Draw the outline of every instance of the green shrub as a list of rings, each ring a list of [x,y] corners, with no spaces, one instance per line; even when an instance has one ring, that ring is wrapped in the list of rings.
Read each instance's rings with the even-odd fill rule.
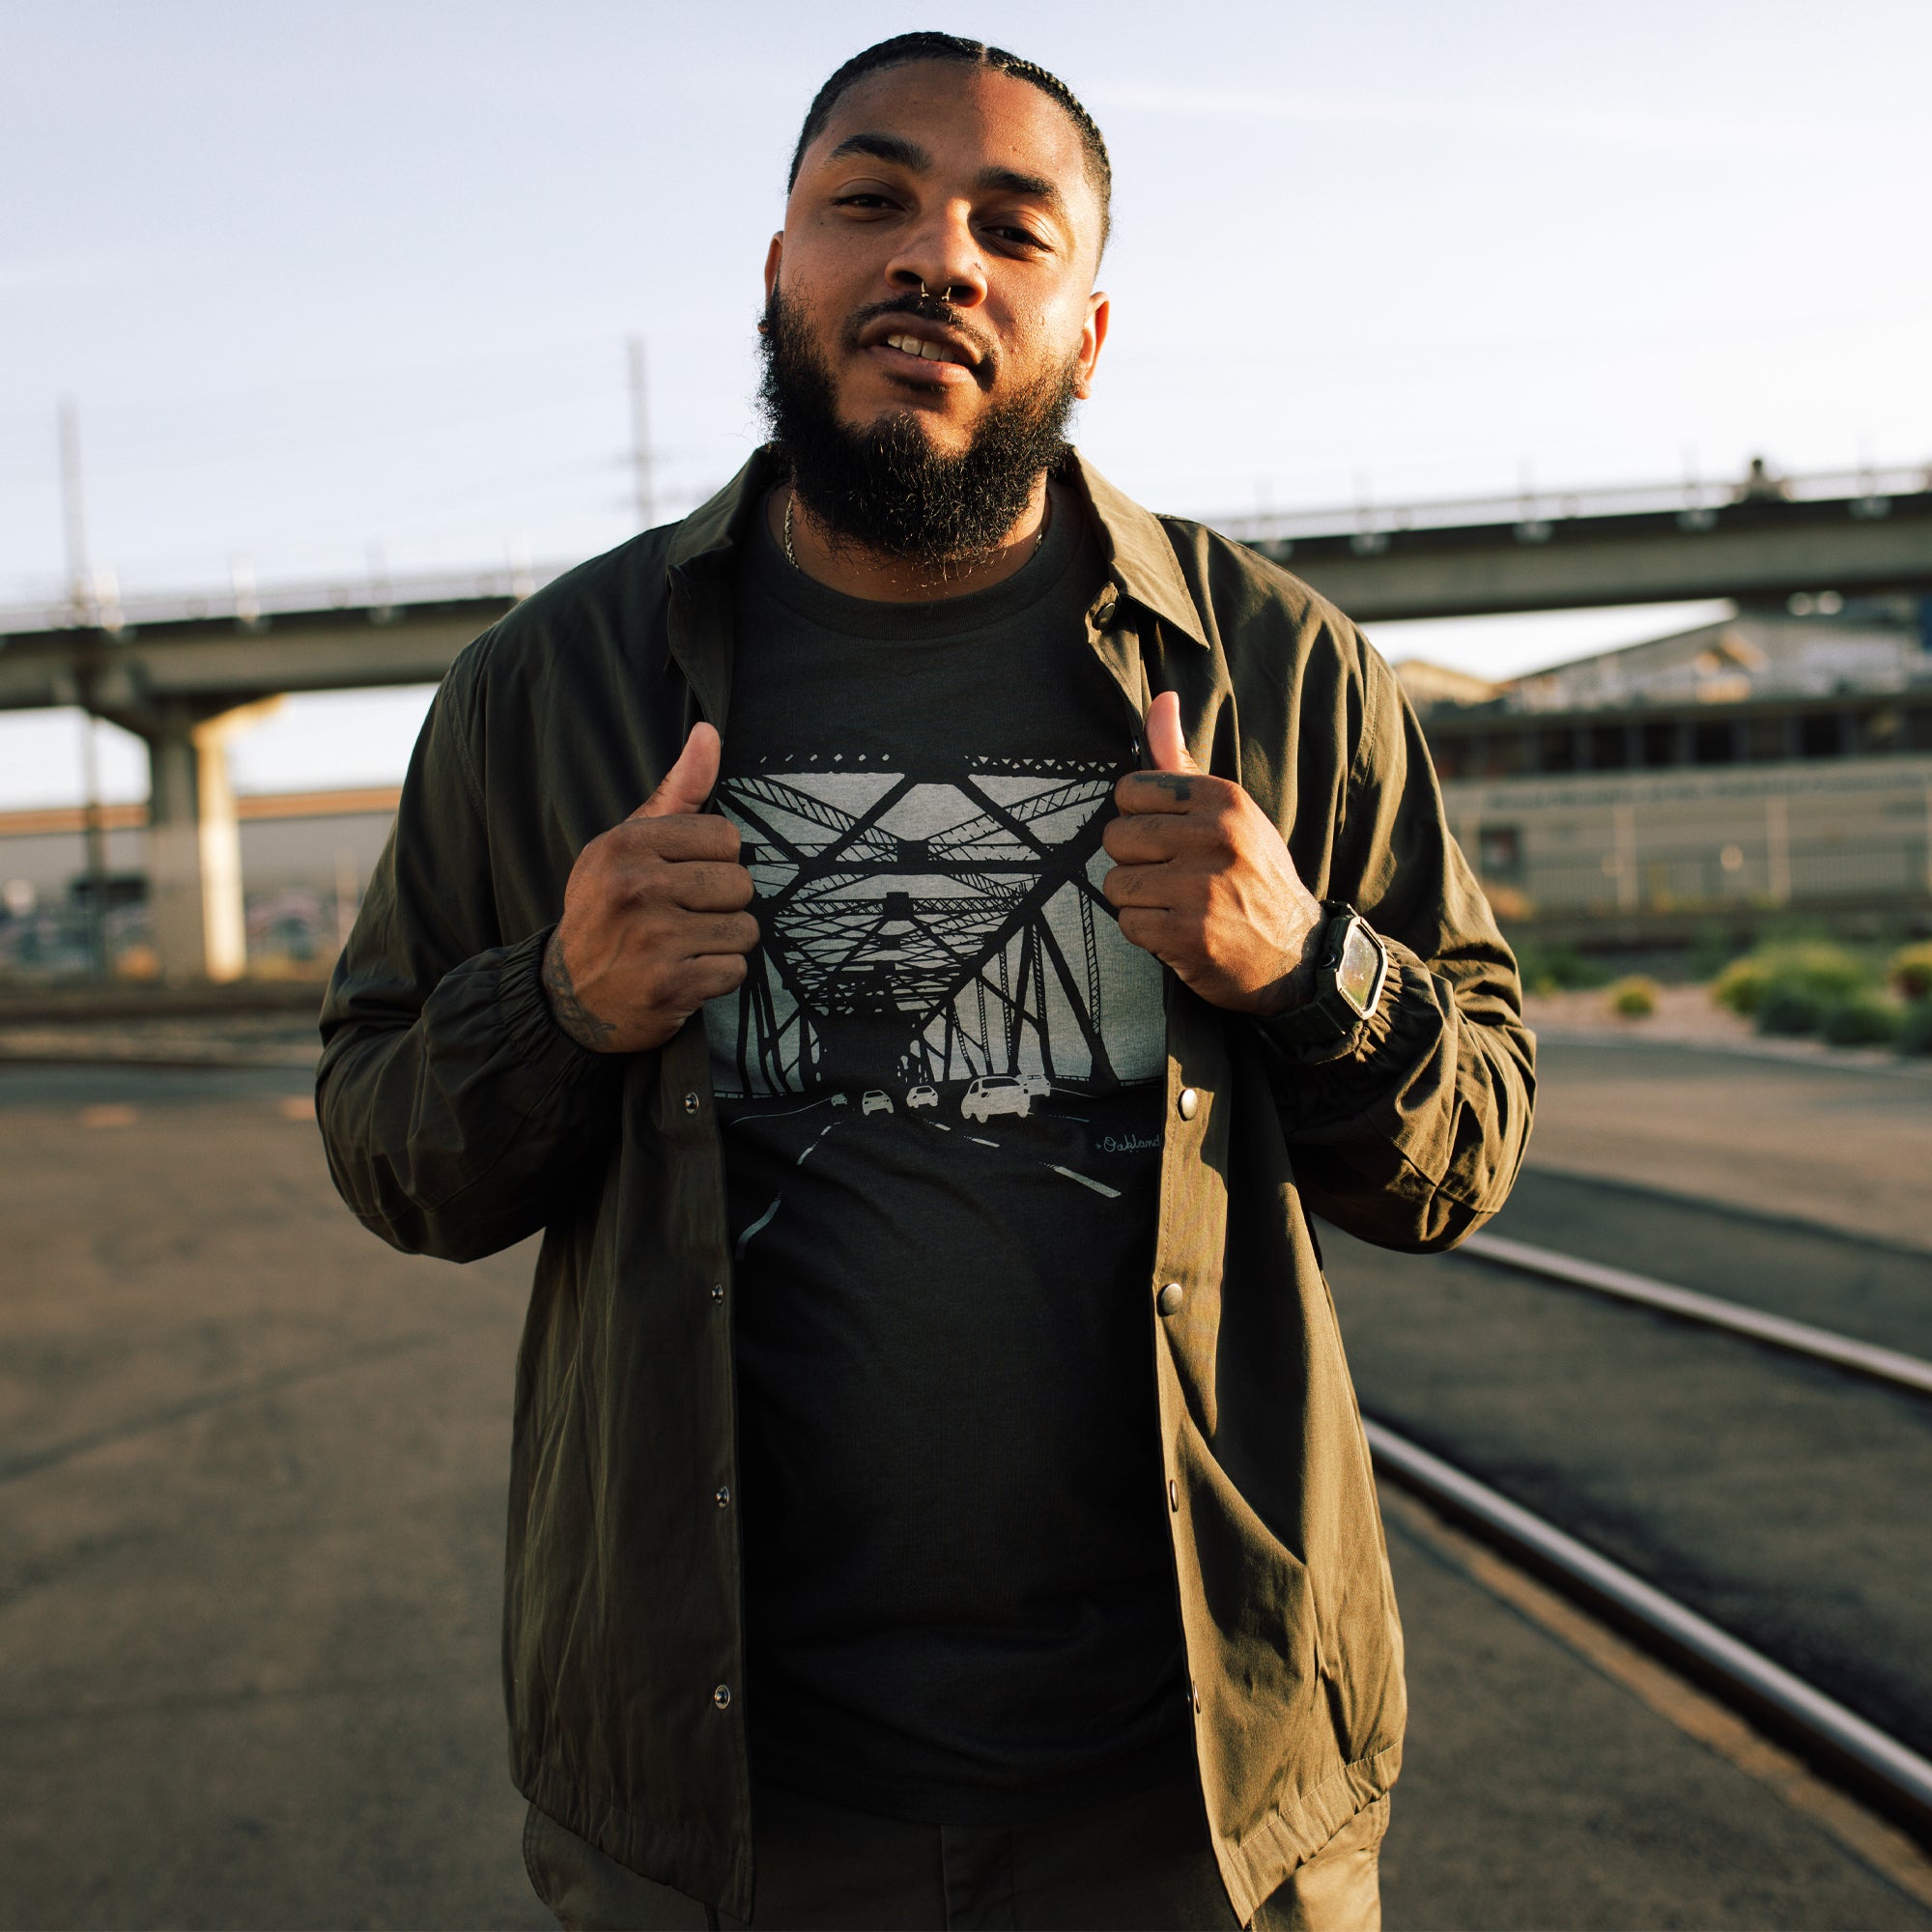
[[[1932,998],[1915,1003],[1906,1009],[1894,1043],[1900,1054],[1918,1055],[1932,1055]]]
[[[1689,964],[1692,979],[1700,982],[1716,979],[1737,956],[1741,950],[1724,923],[1715,920],[1707,920],[1700,923],[1694,933],[1689,956]]]
[[[1775,989],[1791,987],[1810,997],[1821,1009],[1844,1002],[1863,987],[1868,976],[1857,958],[1843,949],[1826,941],[1790,941],[1764,946],[1725,969],[1713,985],[1713,998],[1740,1014],[1760,1017]]]
[[[1605,984],[1608,977],[1605,970],[1571,946],[1523,941],[1518,948],[1518,962],[1523,984],[1528,990],[1540,993],[1594,988]]]
[[[1659,988],[1655,980],[1645,976],[1630,976],[1619,980],[1610,988],[1609,1001],[1612,1011],[1625,1018],[1644,1018],[1654,1014],[1658,1006]]]
[[[1837,1045],[1889,1044],[1899,1034],[1903,1017],[1901,1009],[1876,993],[1867,990],[1834,1005],[1825,1013],[1820,1030],[1825,1040]]]
[[[1923,1002],[1932,999],[1932,942],[1919,942],[1903,948],[1894,954],[1889,964],[1888,975],[1891,984],[1906,1001],[1913,1003]]]
[[[1756,1009],[1756,1024],[1761,1033],[1779,1036],[1802,1036],[1817,1033],[1833,1003],[1797,981],[1777,981],[1766,989]]]
[[[1771,982],[1769,971],[1762,960],[1752,955],[1734,961],[1719,974],[1712,984],[1712,996],[1717,1003],[1745,1017],[1750,1017],[1758,1012]]]

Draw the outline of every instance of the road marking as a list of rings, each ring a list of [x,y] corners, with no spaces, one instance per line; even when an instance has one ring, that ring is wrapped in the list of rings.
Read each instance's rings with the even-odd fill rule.
[[[977,1136],[968,1136],[976,1144],[991,1148],[998,1148],[1000,1143]]]
[[[764,1213],[745,1229],[735,1245],[734,1254],[735,1259],[742,1260],[750,1241],[771,1222],[781,1206],[782,1196],[776,1198]]]
[[[941,1131],[952,1131],[951,1127],[945,1123],[935,1121],[925,1123]]]
[[[775,1113],[752,1115],[748,1114],[740,1115],[726,1124],[732,1127],[750,1120],[761,1122],[789,1118],[824,1106],[837,1104],[836,1096],[808,1102],[801,1106]]]
[[[1628,1690],[1660,1716],[1772,1790],[1792,1808],[1804,1813],[1861,1862],[1921,1904],[1932,1906],[1932,1861],[1911,1837],[1811,1772],[1803,1762],[1719,1701],[1445,1520],[1421,1500],[1383,1482],[1378,1484],[1383,1513],[1487,1593],[1519,1611],[1573,1654]]]
[[[805,1161],[824,1138],[839,1124],[837,1120],[827,1124],[800,1155],[795,1165],[802,1166]]]
[[[1054,1172],[1077,1182],[1107,1198],[1114,1199],[1121,1198],[1121,1191],[1106,1185],[1056,1163],[1044,1163]]]

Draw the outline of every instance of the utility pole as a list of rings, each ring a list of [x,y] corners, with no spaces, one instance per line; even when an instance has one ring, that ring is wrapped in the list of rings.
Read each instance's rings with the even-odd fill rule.
[[[70,596],[77,617],[86,618],[92,599],[87,554],[77,407],[72,396],[63,397],[58,405],[58,441],[65,546]]]
[[[105,979],[109,966],[106,925],[107,870],[91,678],[83,676],[80,687],[84,848],[87,884],[87,940],[91,963],[96,976]],[[77,405],[71,395],[58,405],[58,442],[65,546],[71,602],[76,621],[84,623],[97,613],[87,554]]]
[[[629,338],[628,353],[635,505],[639,529],[649,528],[656,519],[649,432],[644,342],[640,335]]]

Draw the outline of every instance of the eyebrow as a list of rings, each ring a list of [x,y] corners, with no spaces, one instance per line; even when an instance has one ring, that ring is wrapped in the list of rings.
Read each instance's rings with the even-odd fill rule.
[[[831,152],[828,159],[835,160],[849,156],[865,156],[901,165],[913,171],[930,170],[932,158],[928,152],[905,137],[884,132],[860,132],[848,137]]]
[[[929,172],[933,164],[930,153],[907,137],[882,131],[861,131],[845,138],[827,156],[830,161],[860,155],[904,167],[911,172]],[[1065,208],[1065,197],[1051,180],[995,164],[980,171],[974,185],[983,191],[1016,193],[1050,204],[1057,209]]]

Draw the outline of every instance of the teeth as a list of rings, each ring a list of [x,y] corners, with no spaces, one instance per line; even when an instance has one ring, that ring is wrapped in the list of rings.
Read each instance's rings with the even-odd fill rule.
[[[895,335],[886,338],[887,344],[904,353],[933,360],[955,360],[952,353],[943,345],[909,335]]]

